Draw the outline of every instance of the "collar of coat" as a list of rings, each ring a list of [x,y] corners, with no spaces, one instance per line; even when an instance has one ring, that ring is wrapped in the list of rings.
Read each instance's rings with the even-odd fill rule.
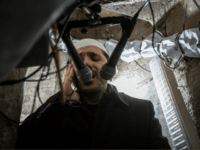
[[[117,88],[113,85],[108,83],[109,92],[105,92],[103,95],[98,107],[102,108],[100,109],[105,109],[106,112],[107,108],[111,109],[112,108],[116,109],[120,111],[128,108],[126,107],[129,107],[129,99],[127,98],[131,98],[130,96],[123,94],[125,93],[119,92],[118,92]],[[66,107],[68,107],[68,112],[67,114],[71,113],[72,109],[76,107],[73,107],[66,104]],[[81,100],[82,103],[80,107],[83,107],[83,103],[87,103],[85,101]],[[60,96],[62,95],[58,94],[59,99],[56,100],[58,100],[62,97]]]
[[[106,104],[107,102],[107,104],[110,103],[115,103],[116,106],[116,104],[120,105],[124,105],[129,106],[128,100],[127,102],[125,98],[124,100],[124,93],[119,92],[121,93],[119,93],[117,89],[114,85],[108,83],[108,89],[103,95],[101,101],[98,105]],[[87,102],[81,99],[81,102],[86,103],[87,103]]]

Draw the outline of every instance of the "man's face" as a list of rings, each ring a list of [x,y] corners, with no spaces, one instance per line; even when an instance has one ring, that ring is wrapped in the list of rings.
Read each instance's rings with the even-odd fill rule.
[[[100,75],[100,70],[101,68],[107,61],[106,57],[103,54],[101,49],[95,46],[86,46],[88,47],[84,47],[80,48],[77,50],[83,61],[85,65],[89,67],[95,75],[96,76],[89,81],[90,82],[84,83],[82,81],[78,80],[76,73],[74,74],[73,84],[77,87],[78,91],[87,96],[91,96],[97,94],[101,91],[105,91],[107,87],[107,80],[102,79]],[[75,71],[76,72],[76,67],[74,66]],[[73,65],[73,62],[72,63]]]

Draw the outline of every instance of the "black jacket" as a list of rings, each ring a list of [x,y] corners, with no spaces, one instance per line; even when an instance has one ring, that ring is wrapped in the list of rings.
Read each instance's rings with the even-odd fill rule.
[[[154,117],[155,114],[153,105],[151,101],[137,99],[118,92],[115,86],[109,84],[110,93],[104,93],[101,101],[96,111],[95,118],[91,113],[87,107],[86,102],[81,100],[82,104],[80,108],[75,108],[68,105],[62,105],[59,101],[60,97],[58,93],[49,98],[45,104],[54,103],[47,108],[41,115],[39,118],[36,118],[43,108],[41,106],[36,112],[29,116],[19,128],[16,146],[16,148],[21,148],[32,149],[43,148],[56,149],[60,148],[65,149],[69,148],[82,149],[86,149],[90,148],[97,149],[122,149],[171,149],[168,142],[168,139],[162,135],[161,126],[158,119]]]

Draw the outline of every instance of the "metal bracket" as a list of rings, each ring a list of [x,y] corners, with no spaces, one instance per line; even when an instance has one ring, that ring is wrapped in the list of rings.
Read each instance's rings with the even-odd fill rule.
[[[120,25],[121,25],[122,29],[122,33],[124,32],[127,26],[131,20],[127,18],[123,17],[107,17],[103,18],[100,18],[99,21],[94,24],[91,23],[91,20],[87,21],[89,20],[72,21],[68,22],[68,24],[65,31],[64,30],[64,34],[70,35],[71,29],[76,28],[92,28],[105,26]],[[61,29],[62,31],[63,26],[64,25],[59,24],[58,26],[60,31]]]

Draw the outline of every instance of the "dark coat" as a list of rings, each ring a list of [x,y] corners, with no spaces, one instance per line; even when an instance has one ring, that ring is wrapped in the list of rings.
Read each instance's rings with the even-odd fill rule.
[[[168,142],[168,139],[162,135],[161,126],[158,119],[154,117],[155,114],[153,105],[151,101],[137,99],[129,96],[123,93],[118,93],[118,92],[115,86],[109,84],[111,90],[109,94],[105,93],[96,111],[95,119],[85,106],[84,100],[80,108],[75,108],[68,105],[63,105],[59,102],[51,105],[41,114],[40,118],[35,118],[44,107],[40,107],[36,112],[29,116],[19,128],[16,147],[22,149],[22,148],[31,149],[43,148],[56,149],[60,148],[65,149],[69,148],[82,149],[92,148],[95,149],[145,149],[171,149]],[[59,101],[60,97],[58,92],[47,100],[46,104]]]

